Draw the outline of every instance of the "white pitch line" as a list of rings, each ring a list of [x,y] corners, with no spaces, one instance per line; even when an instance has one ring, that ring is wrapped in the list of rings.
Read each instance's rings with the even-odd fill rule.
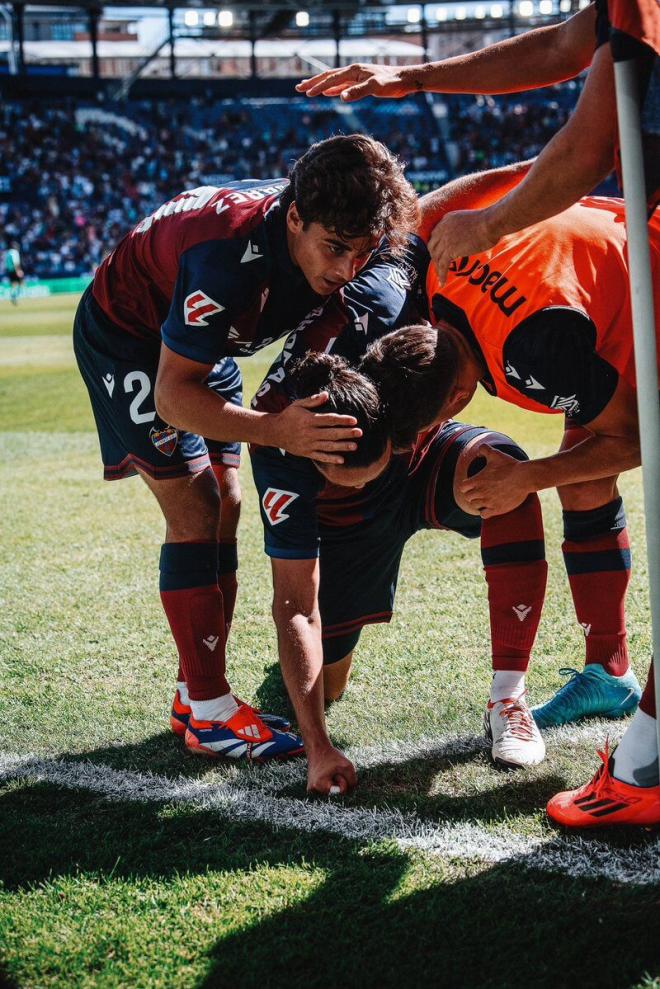
[[[448,760],[487,751],[488,745],[483,735],[449,735],[422,739],[413,742],[391,741],[372,746],[346,750],[346,755],[362,770],[388,765],[395,766],[417,759]],[[612,743],[617,742],[625,730],[626,722],[615,722],[595,719],[583,724],[569,726],[543,731],[548,752],[575,744],[591,744],[601,747],[608,735]],[[250,779],[250,784],[262,790],[276,792],[287,786],[304,780],[306,773],[305,763],[298,760],[293,760],[287,763],[268,764],[261,767]],[[245,783],[245,773],[237,766],[228,768],[232,779]],[[597,764],[594,758],[594,772]]]
[[[660,838],[639,848],[615,848],[607,843],[573,835],[533,839],[502,830],[489,830],[472,822],[435,822],[391,808],[355,808],[325,800],[305,800],[269,794],[276,781],[279,789],[304,778],[304,763],[298,762],[251,772],[232,772],[222,781],[175,778],[115,769],[89,762],[75,762],[31,756],[0,754],[0,779],[28,779],[101,794],[112,801],[126,802],[181,803],[212,810],[227,819],[264,822],[275,828],[332,833],[352,841],[394,840],[401,849],[414,849],[444,857],[478,860],[492,864],[512,861],[521,866],[578,877],[600,877],[619,882],[642,885],[660,882]],[[483,749],[483,740],[476,737],[438,739],[411,745],[402,744],[364,750],[357,762],[360,767],[388,764],[426,755],[447,756]],[[602,724],[553,733],[556,740],[583,740],[603,729]]]

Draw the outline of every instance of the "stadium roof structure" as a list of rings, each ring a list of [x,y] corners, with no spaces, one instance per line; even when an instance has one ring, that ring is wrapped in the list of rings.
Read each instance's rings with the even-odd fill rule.
[[[168,59],[170,81],[177,80],[177,59],[186,64],[185,75],[195,59],[217,61],[237,59],[249,61],[249,78],[258,80],[258,60],[296,59],[315,70],[352,61],[392,61],[427,60],[432,34],[492,30],[513,34],[516,29],[554,21],[569,14],[589,0],[435,0],[431,3],[412,3],[401,0],[253,0],[150,0],[137,5],[129,0],[79,0],[71,4],[55,0],[41,0],[36,4],[14,0],[0,4],[0,30],[3,19],[7,29],[4,42],[0,33],[0,59],[7,59],[5,71],[0,63],[0,83],[9,76],[21,81],[42,71],[90,77],[96,87],[110,76],[124,78],[124,95],[146,74],[163,76],[163,58]],[[106,28],[107,21],[154,22],[154,18],[165,20],[165,30],[128,32],[116,38]],[[48,40],[37,28],[38,20],[70,26]],[[26,33],[26,18],[35,27]],[[72,59],[70,68],[65,67],[66,58]]]

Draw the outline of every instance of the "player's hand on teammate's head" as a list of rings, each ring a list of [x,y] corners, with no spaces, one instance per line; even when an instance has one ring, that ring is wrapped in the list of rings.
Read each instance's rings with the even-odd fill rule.
[[[460,491],[475,512],[485,519],[511,512],[521,505],[530,494],[525,467],[526,462],[518,460],[484,443],[475,451],[475,458],[483,457],[486,463],[483,469],[460,484]]]
[[[339,97],[345,102],[352,102],[368,96],[383,98],[401,98],[419,89],[402,67],[370,64],[352,64],[344,68],[328,70],[300,82],[295,87],[297,91],[311,97],[322,95],[329,97]]]
[[[432,260],[436,268],[441,286],[445,283],[452,260],[481,253],[488,250],[494,246],[498,238],[493,235],[488,223],[490,215],[487,208],[475,210],[460,210],[447,213],[434,227],[428,240],[428,245]]]
[[[328,796],[343,795],[351,792],[357,784],[357,776],[355,768],[348,758],[336,748],[330,747],[314,754],[308,752],[308,769],[307,792]]]
[[[329,397],[326,391],[297,400],[276,416],[275,440],[272,445],[281,448],[294,455],[308,458],[322,463],[333,464],[343,464],[344,460],[340,453],[356,449],[356,440],[362,436],[362,430],[355,425],[357,421],[353,416],[334,413],[315,413],[314,409],[321,407],[327,403]]]

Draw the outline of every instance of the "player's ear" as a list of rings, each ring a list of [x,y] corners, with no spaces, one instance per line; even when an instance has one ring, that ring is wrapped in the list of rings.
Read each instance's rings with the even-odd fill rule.
[[[292,201],[288,207],[286,219],[288,229],[294,234],[299,234],[303,227],[303,222],[299,215],[295,201]]]
[[[465,407],[471,398],[471,392],[459,383],[455,383],[451,388],[448,394],[443,411],[447,417],[454,415]]]

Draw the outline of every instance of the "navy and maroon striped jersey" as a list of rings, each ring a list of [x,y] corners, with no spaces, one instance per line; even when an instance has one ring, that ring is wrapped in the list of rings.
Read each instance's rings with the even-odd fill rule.
[[[309,351],[332,352],[356,364],[371,342],[394,329],[417,323],[428,315],[424,294],[425,277],[429,262],[428,249],[418,237],[411,237],[402,255],[393,256],[386,246],[379,248],[356,278],[309,315],[298,331],[290,335],[252,402],[252,407],[261,411],[279,411],[295,398],[287,370],[291,361]],[[343,528],[377,516],[404,482],[413,466],[423,458],[427,445],[421,442],[415,451],[393,457],[387,469],[376,479],[359,490],[328,483],[310,460],[269,448],[250,446],[252,465],[264,525],[266,553],[273,557],[297,559],[312,558],[318,556],[318,526]]]
[[[180,194],[140,222],[102,263],[94,279],[93,296],[115,327],[142,338],[159,337],[173,352],[204,364],[213,364],[223,356],[248,355],[293,331],[310,311],[322,304],[322,298],[312,291],[301,270],[292,263],[287,246],[285,215],[279,199],[288,182],[282,180],[248,181],[220,188],[204,186]]]

